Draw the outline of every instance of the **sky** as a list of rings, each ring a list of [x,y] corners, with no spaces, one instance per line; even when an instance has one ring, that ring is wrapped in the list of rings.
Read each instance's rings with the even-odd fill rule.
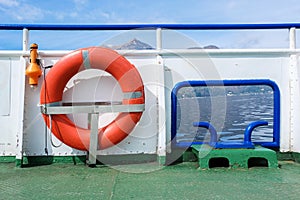
[[[5,24],[114,24],[151,23],[197,23],[201,24],[216,23],[220,24],[229,23],[271,23],[300,22],[300,5],[298,0],[214,0],[147,0],[53,0],[0,0],[0,23]],[[261,47],[276,48],[287,47],[288,43],[288,37],[287,30],[281,30],[279,31],[187,31],[177,31],[176,33],[182,35],[192,41],[201,45],[206,45],[213,44],[223,48],[257,48]],[[99,32],[75,32],[71,33],[50,31],[46,32],[36,31],[30,31],[30,42],[36,42],[41,44],[43,49],[70,49],[84,47],[84,45],[95,45],[112,43],[124,34],[131,35],[130,33],[109,31]],[[1,31],[0,36],[0,49],[18,49],[22,47],[21,40],[22,35],[21,31]],[[154,33],[148,33],[140,39],[154,46],[155,35],[150,37]],[[137,37],[138,33],[134,32],[134,37]]]

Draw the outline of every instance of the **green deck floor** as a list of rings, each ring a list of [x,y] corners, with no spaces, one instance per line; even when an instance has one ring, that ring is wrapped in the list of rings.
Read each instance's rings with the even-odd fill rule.
[[[0,163],[0,199],[40,199],[118,199],[149,199],[153,200],[158,199],[299,199],[300,195],[300,164],[292,162],[280,161],[281,169],[258,168],[244,169],[222,169],[198,170],[196,162],[188,162],[166,167],[160,169],[155,165],[150,164],[144,165],[126,165],[112,168],[104,166],[98,166],[95,168],[89,168],[84,165],[60,164],[56,164],[24,168],[17,168],[14,163]],[[129,173],[124,171],[138,172],[140,173]]]

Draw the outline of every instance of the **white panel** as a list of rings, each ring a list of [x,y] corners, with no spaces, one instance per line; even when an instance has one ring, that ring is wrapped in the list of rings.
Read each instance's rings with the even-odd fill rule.
[[[24,75],[23,73],[24,71],[20,61],[20,57],[8,57],[4,59],[1,58],[1,64],[5,63],[4,65],[10,68],[9,74],[7,70],[5,76],[0,75],[2,79],[9,79],[10,90],[9,93],[9,97],[5,98],[0,98],[0,104],[6,104],[10,105],[10,111],[5,113],[9,115],[0,115],[0,129],[1,127],[0,136],[0,155],[6,156],[11,155],[9,156],[14,156],[18,154],[18,148],[22,146],[21,142],[23,122],[23,92],[22,90],[23,86],[22,79]],[[7,104],[7,99],[9,101]],[[3,67],[3,65],[0,66]]]
[[[37,155],[46,155],[45,148],[47,148],[49,155],[63,155],[61,156],[70,155],[80,155],[85,153],[71,148],[63,144],[52,135],[50,134],[48,129],[45,129],[45,124],[41,114],[39,106],[40,94],[41,87],[44,79],[40,76],[38,87],[34,89],[31,88],[26,79],[25,88],[24,118],[23,143],[23,153],[28,156]],[[50,59],[44,58],[44,66],[53,65],[58,59],[56,58]],[[51,144],[52,143],[56,146],[52,146]]]
[[[151,153],[156,153],[157,149],[158,133],[159,133],[158,126],[158,113],[160,108],[157,97],[158,93],[158,88],[162,87],[163,84],[158,82],[158,77],[157,73],[158,71],[156,63],[156,57],[150,57],[144,58],[129,59],[130,62],[135,65],[139,72],[142,78],[144,84],[145,96],[145,110],[139,122],[135,128],[130,134],[130,135],[117,145],[108,149],[101,151],[101,154],[122,154]]]
[[[290,93],[291,103],[291,107],[290,112],[291,112],[290,116],[291,120],[291,127],[290,131],[291,139],[290,137],[291,143],[291,151],[294,152],[300,152],[300,133],[299,135],[300,127],[300,122],[299,124],[300,118],[300,100],[299,102],[300,96],[300,84],[299,79],[300,75],[299,66],[299,57],[296,55],[291,55],[290,68],[290,89],[291,95]]]
[[[156,153],[158,128],[157,122],[158,120],[158,113],[157,95],[158,87],[162,87],[162,83],[158,83],[157,76],[157,66],[155,69],[156,57],[148,57],[129,59],[130,62],[136,66],[142,77],[145,87],[146,104],[144,113],[140,121],[130,135],[117,145],[111,148],[103,150],[101,154],[119,154],[152,153]],[[26,155],[45,155],[45,148],[47,145],[49,155],[81,155],[86,153],[69,147],[63,144],[52,135],[52,139],[49,134],[45,135],[45,124],[38,108],[40,91],[43,79],[40,78],[38,86],[35,90],[31,89],[26,82],[24,128],[24,146],[23,150]],[[65,102],[88,101],[107,101],[111,100],[116,101],[122,99],[122,93],[116,81],[108,74],[102,74],[99,79],[99,72],[90,72],[74,77],[68,84],[68,88],[65,92],[63,97]],[[83,126],[87,126],[87,116],[81,114],[77,116],[69,116],[74,120],[77,125]],[[99,118],[101,125],[106,120],[112,119],[114,116],[106,114]],[[52,59],[45,56],[43,61],[49,65],[54,64],[58,59]],[[53,143],[59,147],[57,148],[51,145],[51,138]],[[47,142],[45,145],[45,139]]]
[[[165,58],[165,65],[167,69],[168,76],[172,76],[166,78],[168,84],[165,88],[172,88],[179,82],[189,80],[204,80],[249,79],[269,79],[276,82],[279,87],[281,95],[281,109],[280,132],[280,151],[288,151],[290,148],[290,138],[289,136],[290,132],[289,127],[290,121],[290,111],[289,107],[290,103],[289,90],[289,74],[288,70],[289,66],[289,56],[275,56],[260,54],[258,53],[249,55],[245,53],[242,54],[222,56],[218,55],[206,56],[185,55],[184,58],[179,56],[169,57]],[[169,124],[170,117],[167,113],[167,124]],[[168,125],[167,133],[170,133],[170,126]],[[170,102],[167,100],[168,105],[170,108]],[[297,128],[297,134],[299,131]]]
[[[227,79],[253,79],[264,78],[274,80],[278,85],[281,92],[281,117],[281,136],[281,149],[285,150],[289,143],[289,106],[288,67],[289,57],[282,56],[264,56],[258,53],[249,55],[243,54],[227,56],[211,56],[195,55],[182,57],[178,55],[174,56],[163,57],[165,72],[165,85],[161,78],[163,70],[157,68],[163,65],[157,65],[156,56],[137,55],[127,57],[128,60],[136,66],[140,73],[145,85],[145,90],[146,102],[144,114],[134,130],[127,138],[117,145],[111,148],[102,151],[102,154],[155,153],[157,153],[158,141],[159,134],[163,134],[163,131],[159,130],[159,122],[163,124],[163,119],[159,119],[159,112],[166,112],[166,132],[168,142],[170,138],[170,92],[176,83],[186,80]],[[39,88],[33,90],[26,84],[24,125],[25,123],[24,136],[24,150],[27,155],[45,155],[45,126],[38,107],[40,87],[42,83],[42,79],[40,79]],[[96,77],[90,77],[90,80],[83,79],[75,81],[75,84],[82,83],[65,94],[65,100],[70,101],[82,100],[86,101],[90,100],[90,97],[99,101],[111,99],[111,91],[115,89],[115,95],[116,101],[119,97],[119,93],[115,82],[106,73],[99,83]],[[65,155],[84,154],[84,153],[63,145],[57,148],[51,146],[49,134],[47,137],[47,146],[50,155]],[[59,58],[47,58],[47,53],[45,53],[43,59],[46,65],[54,64]],[[162,100],[158,101],[163,87],[166,92],[166,108]],[[81,122],[86,125],[86,117],[76,118],[76,123]],[[56,145],[61,144],[54,136],[52,139]],[[104,87],[95,87],[96,83]],[[105,116],[104,118],[108,119],[112,117]],[[89,94],[93,95],[87,98]]]
[[[6,59],[7,60],[0,60],[0,97],[1,101],[0,106],[0,115],[2,116],[6,116],[10,114],[10,102],[11,80],[11,71],[10,60]]]

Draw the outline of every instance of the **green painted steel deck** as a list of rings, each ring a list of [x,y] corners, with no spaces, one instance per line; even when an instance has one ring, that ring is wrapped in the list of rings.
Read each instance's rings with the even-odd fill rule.
[[[228,167],[233,168],[247,168],[252,167],[248,165],[255,165],[254,161],[255,162],[260,162],[265,161],[267,166],[271,168],[277,168],[278,164],[276,152],[270,149],[264,148],[256,145],[254,149],[215,149],[207,145],[192,145],[192,151],[196,154],[198,158],[199,168],[206,169],[210,168],[210,161],[213,161],[214,158],[217,161],[222,162],[225,157],[228,163]],[[262,163],[257,163],[260,164]]]
[[[90,168],[82,164],[75,165],[58,163],[47,165],[23,168],[15,167],[15,163],[0,163],[0,199],[12,200],[19,199],[28,199],[32,200],[39,199],[70,199],[74,200],[79,199],[99,199],[103,200],[110,199],[118,200],[135,199],[147,199],[151,200],[164,199],[298,199],[300,195],[300,164],[289,161],[281,161],[279,169],[263,168],[239,169],[231,169],[217,168],[206,170],[201,170],[197,168],[197,162],[186,162],[175,165],[162,167],[155,163],[128,165],[116,165],[111,167],[99,165],[95,168]]]

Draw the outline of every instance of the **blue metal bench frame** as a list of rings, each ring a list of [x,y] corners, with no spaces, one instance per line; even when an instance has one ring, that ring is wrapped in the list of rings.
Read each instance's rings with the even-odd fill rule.
[[[262,147],[279,148],[280,146],[280,90],[275,82],[268,79],[255,79],[253,80],[205,80],[207,81],[199,80],[184,81],[176,84],[171,93],[171,131],[172,147],[180,147],[187,148],[195,144],[203,144],[203,142],[176,142],[177,124],[177,94],[180,89],[184,87],[191,87],[204,86],[202,87],[211,86],[236,86],[259,85],[265,85],[270,86],[273,90],[273,106],[274,104],[273,111],[273,142],[254,142],[254,144],[264,146]],[[257,126],[253,127],[254,126],[250,124],[246,129],[250,133],[244,137],[249,139],[245,142],[250,141],[248,145],[250,148],[251,144],[251,134],[252,130]],[[207,125],[208,129],[211,130],[211,125]],[[219,143],[219,148],[223,144]],[[198,126],[198,122],[194,125]]]
[[[210,134],[210,140],[209,145],[215,148],[251,148],[251,149],[255,148],[255,146],[253,142],[251,140],[251,136],[253,131],[256,127],[268,125],[268,123],[267,121],[259,120],[261,121],[256,121],[249,124],[246,128],[244,132],[244,141],[242,142],[218,142],[217,132],[213,125],[212,125],[208,122],[194,122],[193,125],[195,127],[200,127],[208,129],[208,130]]]

